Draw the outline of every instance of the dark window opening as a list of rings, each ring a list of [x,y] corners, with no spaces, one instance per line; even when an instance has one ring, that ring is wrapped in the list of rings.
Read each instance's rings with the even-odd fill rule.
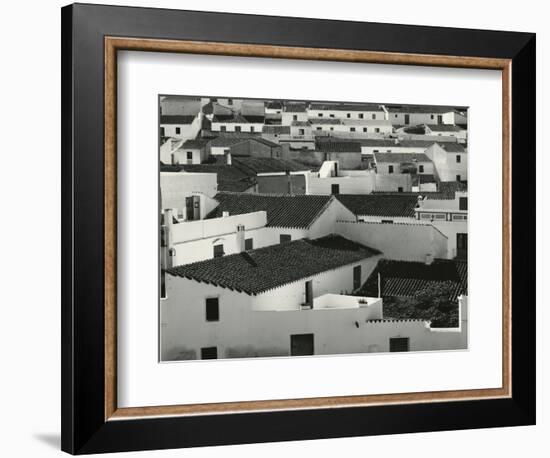
[[[313,296],[312,281],[310,280],[305,282],[305,305],[312,306],[313,302]]]
[[[456,175],[456,181],[459,182],[461,181],[461,175]]]
[[[189,151],[187,153],[187,158],[188,160],[192,160],[193,158],[193,152]]]
[[[206,321],[219,321],[219,299],[217,298],[206,298]]]
[[[390,348],[390,352],[404,352],[409,351],[409,338],[390,338],[389,342]]]
[[[360,113],[359,116],[360,119],[363,119],[364,118],[364,114],[362,113]]]
[[[461,163],[461,157],[460,155],[456,155],[456,163]]]
[[[290,352],[291,356],[303,356],[314,355],[314,334],[300,334],[296,335],[291,335],[290,338]]]
[[[221,132],[225,132],[227,128],[225,127],[227,126],[220,126],[220,130]]]
[[[419,165],[419,172],[422,173],[424,172],[424,165]]]
[[[339,184],[332,184],[331,187],[331,194],[335,195],[340,193],[340,191]]]
[[[360,266],[355,266],[353,269],[353,289],[356,290],[360,288],[361,286],[361,266],[359,265]]]
[[[181,134],[181,129],[180,127],[176,127],[175,130],[176,134]]]
[[[201,359],[205,360],[210,359],[217,359],[217,347],[204,347],[202,348],[201,349]]]
[[[214,259],[215,258],[224,256],[224,248],[223,244],[217,244],[219,245],[214,245],[213,250]]]
[[[245,249],[246,251],[254,249],[253,248],[253,238],[247,238],[249,239],[245,239]]]
[[[388,168],[388,173],[391,174],[394,172],[394,168],[393,165],[389,165]]]
[[[403,191],[403,187],[398,187],[398,192],[402,193]]]
[[[355,127],[351,127],[350,130],[350,132],[355,132],[356,130],[356,128]]]
[[[468,201],[467,197],[460,197],[459,200],[459,209],[462,210],[467,210],[468,208]]]
[[[376,114],[372,114],[372,119],[375,120],[376,120]]]
[[[241,132],[241,126],[235,126],[235,132]]]
[[[287,234],[280,234],[280,243],[286,243],[291,241],[291,235]]]

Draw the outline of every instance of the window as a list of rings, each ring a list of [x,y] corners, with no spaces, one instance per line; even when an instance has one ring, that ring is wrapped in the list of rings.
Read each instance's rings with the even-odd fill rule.
[[[434,114],[430,115],[430,117],[433,121],[434,118],[434,115],[432,115]]]
[[[291,235],[289,234],[280,234],[280,243],[286,243],[291,241]]]
[[[379,151],[380,150],[377,149],[373,150],[373,153],[378,153]]]
[[[201,349],[201,359],[205,360],[210,359],[217,359],[217,347],[204,347],[202,348]]]
[[[351,127],[350,130],[350,132],[355,132],[356,130],[356,128],[355,127]]]
[[[402,193],[403,191],[403,187],[398,187],[398,192]]]
[[[397,338],[390,338],[389,340],[390,352],[404,352],[409,351],[409,338],[404,338],[401,337]]]
[[[235,126],[235,132],[241,132],[241,126]]]
[[[219,321],[219,300],[216,296],[216,298],[206,298],[206,321]]]
[[[253,238],[247,238],[249,239],[245,239],[245,249],[246,251],[254,249],[253,248]]]
[[[224,256],[224,248],[223,244],[217,244],[219,245],[214,245],[213,250],[213,252],[214,258]]]
[[[364,114],[363,113],[359,113],[359,119],[363,119],[364,118]]]
[[[369,130],[365,127],[363,127],[363,132],[367,132]]]
[[[392,220],[383,219],[382,221],[381,219],[381,223],[384,224],[392,224],[395,222]]]
[[[376,114],[373,113],[372,115],[372,119],[375,120],[376,120]]]
[[[461,181],[461,175],[456,175],[456,181],[459,182]]]
[[[254,126],[250,126],[250,132],[254,132]]]
[[[305,282],[305,298],[304,305],[311,306],[313,303],[313,298],[312,281],[310,280]]]
[[[351,118],[351,114],[349,113],[347,113],[347,118]]]
[[[222,126],[224,125],[220,126],[220,130],[221,132],[225,132],[226,130],[226,126]]]
[[[356,290],[360,288],[361,286],[361,266],[359,265],[360,266],[355,266],[353,269],[353,289]]]
[[[298,116],[297,115],[293,115],[293,120],[296,121],[298,120]]]
[[[191,151],[187,151],[187,158],[188,160],[192,160],[193,158],[193,152]]]
[[[233,105],[233,100],[232,99],[228,99],[228,102],[227,100],[228,105]]]
[[[394,172],[394,168],[393,165],[389,165],[388,168],[388,173],[391,174]]]
[[[299,129],[299,135],[303,135],[305,134],[305,130],[303,129]]]
[[[460,197],[459,200],[459,209],[462,210],[467,210],[468,208],[468,202],[467,197]]]
[[[290,356],[306,356],[314,354],[314,334],[298,334],[296,335],[290,335]]]
[[[323,113],[318,113],[318,117],[323,117]]]
[[[456,155],[456,163],[461,163],[461,157],[460,155]]]
[[[420,173],[424,173],[424,165],[419,165],[419,171]]]
[[[330,131],[334,131],[334,127],[330,127]]]
[[[336,116],[334,114],[330,114],[330,117],[333,118]]]
[[[163,138],[165,135],[165,128],[163,127],[162,126],[160,130],[160,134]]]
[[[379,128],[375,128],[375,132],[378,133],[380,132],[380,129]]]
[[[332,184],[331,187],[331,194],[335,195],[340,193],[340,191],[339,184]]]
[[[175,129],[175,133],[177,134],[181,134],[181,129],[180,127],[176,127]]]
[[[316,129],[317,131],[321,131],[322,129],[322,127],[317,127]]]

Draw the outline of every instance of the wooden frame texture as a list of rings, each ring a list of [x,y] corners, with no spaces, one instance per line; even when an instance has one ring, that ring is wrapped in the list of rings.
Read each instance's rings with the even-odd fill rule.
[[[534,290],[534,59],[535,37],[531,34],[451,29],[331,21],[85,5],[73,5],[63,9],[63,284],[63,364],[62,449],[72,453],[79,453],[325,437],[449,429],[534,423],[535,368],[534,321]],[[494,389],[282,400],[117,409],[116,390],[116,51],[127,50],[298,59],[495,69],[502,71],[503,93],[503,177],[503,387]],[[306,421],[314,426],[300,432],[284,427],[284,422]],[[205,428],[216,425],[230,430],[216,438],[208,437]],[[522,175],[511,175],[514,160],[523,162]],[[92,227],[83,226],[84,212],[92,211]],[[523,139],[521,156],[513,153],[518,135]],[[332,29],[330,44],[315,31]],[[228,31],[218,26],[229,21],[243,26]],[[522,221],[521,236],[512,233],[513,221]],[[428,39],[411,46],[411,37],[432,37],[434,45]],[[85,50],[94,54],[90,63],[79,58]],[[237,415],[243,431],[237,432],[231,421]],[[159,440],[153,431],[160,427],[168,439]],[[84,123],[92,121],[94,128],[83,131]],[[289,30],[289,37],[281,38],[280,30]],[[394,37],[389,47],[382,36]],[[151,27],[137,25],[143,17]],[[85,110],[84,104],[93,103],[93,110]],[[91,237],[91,247],[81,244]],[[512,212],[513,203],[524,202]],[[83,176],[85,166],[92,176]],[[93,87],[93,95],[83,91]],[[426,414],[438,416],[428,420]]]

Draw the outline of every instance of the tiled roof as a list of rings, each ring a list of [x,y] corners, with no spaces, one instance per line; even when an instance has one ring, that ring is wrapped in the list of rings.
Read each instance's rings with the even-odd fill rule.
[[[419,184],[428,183],[436,183],[437,181],[434,175],[432,174],[418,174],[413,176],[412,181],[412,185],[415,186]]]
[[[409,194],[398,193],[394,194],[340,194],[335,196],[343,205],[356,215],[365,215],[389,217],[409,217],[414,218],[418,199],[417,195]]]
[[[466,182],[451,181],[449,182],[441,182],[439,185],[439,192],[444,195],[448,196],[454,200],[456,191],[463,192],[467,192],[468,187]],[[430,196],[427,197],[430,198]]]
[[[264,123],[265,119],[263,116],[242,115],[238,114],[234,114],[232,115],[214,115],[212,122],[215,123]]]
[[[342,120],[338,118],[309,118],[309,120],[310,124],[315,125],[315,124],[322,125],[338,125],[342,124]]]
[[[271,102],[267,102],[266,104],[266,108],[271,109],[276,109],[274,110],[281,109],[282,109],[283,104],[279,101],[273,101]]]
[[[401,140],[393,139],[360,139],[360,145],[368,147],[379,147],[412,148],[427,148],[436,143],[436,140],[409,140],[405,139]]]
[[[310,126],[310,123],[307,121],[299,121],[295,120],[294,122],[293,120],[291,125],[294,126],[299,127]]]
[[[162,115],[160,118],[160,124],[163,125],[182,125],[191,124],[195,118],[195,116],[173,115]]]
[[[233,163],[242,167],[246,167],[255,173],[284,172],[289,171],[302,171],[309,170],[312,168],[308,168],[303,165],[293,161],[277,158],[246,157],[241,156],[233,158]]]
[[[181,146],[181,148],[194,149],[199,149],[205,147],[209,140],[207,139],[192,139],[184,142]]]
[[[438,113],[447,113],[456,111],[455,107],[440,106],[418,105],[385,105],[386,109],[391,113],[424,113],[428,114],[433,113],[433,114]]]
[[[375,152],[374,154],[376,162],[385,163],[392,163],[415,162],[431,162],[431,160],[426,154],[422,153],[381,153]]]
[[[235,254],[197,262],[168,269],[167,273],[171,275],[186,278],[245,293],[251,295],[257,295],[274,288],[357,262],[379,254],[377,250],[353,242],[339,236],[329,236],[314,240],[304,239]]]
[[[300,112],[306,112],[306,103],[304,102],[287,102],[284,107],[284,111],[287,112],[291,112],[295,113]]]
[[[457,132],[462,130],[462,129],[454,125],[450,124],[427,124],[426,127],[433,131],[448,132]]]
[[[266,134],[290,134],[290,126],[272,125],[264,125],[263,128],[263,133]]]
[[[399,141],[399,146],[402,147],[408,147],[415,148],[419,147],[423,148],[427,148],[434,144],[437,141],[433,140],[405,140],[405,139]]]
[[[365,284],[367,289],[366,293],[376,293],[378,274],[380,274],[382,296],[404,297],[413,296],[427,287],[435,285],[450,286],[452,291],[451,300],[455,300],[460,294],[467,294],[467,261],[458,260],[434,259],[430,265],[422,262],[414,262],[382,259]]]
[[[441,142],[437,144],[447,152],[450,153],[465,153],[466,151],[463,145],[453,142]]]
[[[382,112],[383,110],[378,104],[370,103],[312,103],[310,107],[311,110],[338,111],[378,111]]]
[[[342,123],[345,125],[356,126],[391,126],[391,122],[387,120],[382,120],[360,119],[349,119],[345,118],[347,119],[342,119]]]
[[[327,139],[319,138],[316,141],[316,147],[319,151],[324,152],[340,152],[361,153],[361,146],[359,142],[346,140],[338,140],[334,138]]]
[[[330,202],[333,196],[311,195],[280,195],[280,196],[256,194],[242,194],[221,192],[214,197],[220,204],[206,218],[214,218],[222,216],[223,212],[227,212],[231,215],[249,213],[259,211],[267,211],[267,226],[274,227],[301,228],[307,228],[318,218],[325,208]]]

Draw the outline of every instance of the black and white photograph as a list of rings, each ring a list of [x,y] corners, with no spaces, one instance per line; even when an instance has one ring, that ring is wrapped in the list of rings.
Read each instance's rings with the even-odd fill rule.
[[[167,94],[159,95],[159,188],[160,300],[159,359],[163,362],[236,358],[256,358],[373,353],[466,350],[468,346],[468,106],[401,105],[378,102],[261,99]]]

